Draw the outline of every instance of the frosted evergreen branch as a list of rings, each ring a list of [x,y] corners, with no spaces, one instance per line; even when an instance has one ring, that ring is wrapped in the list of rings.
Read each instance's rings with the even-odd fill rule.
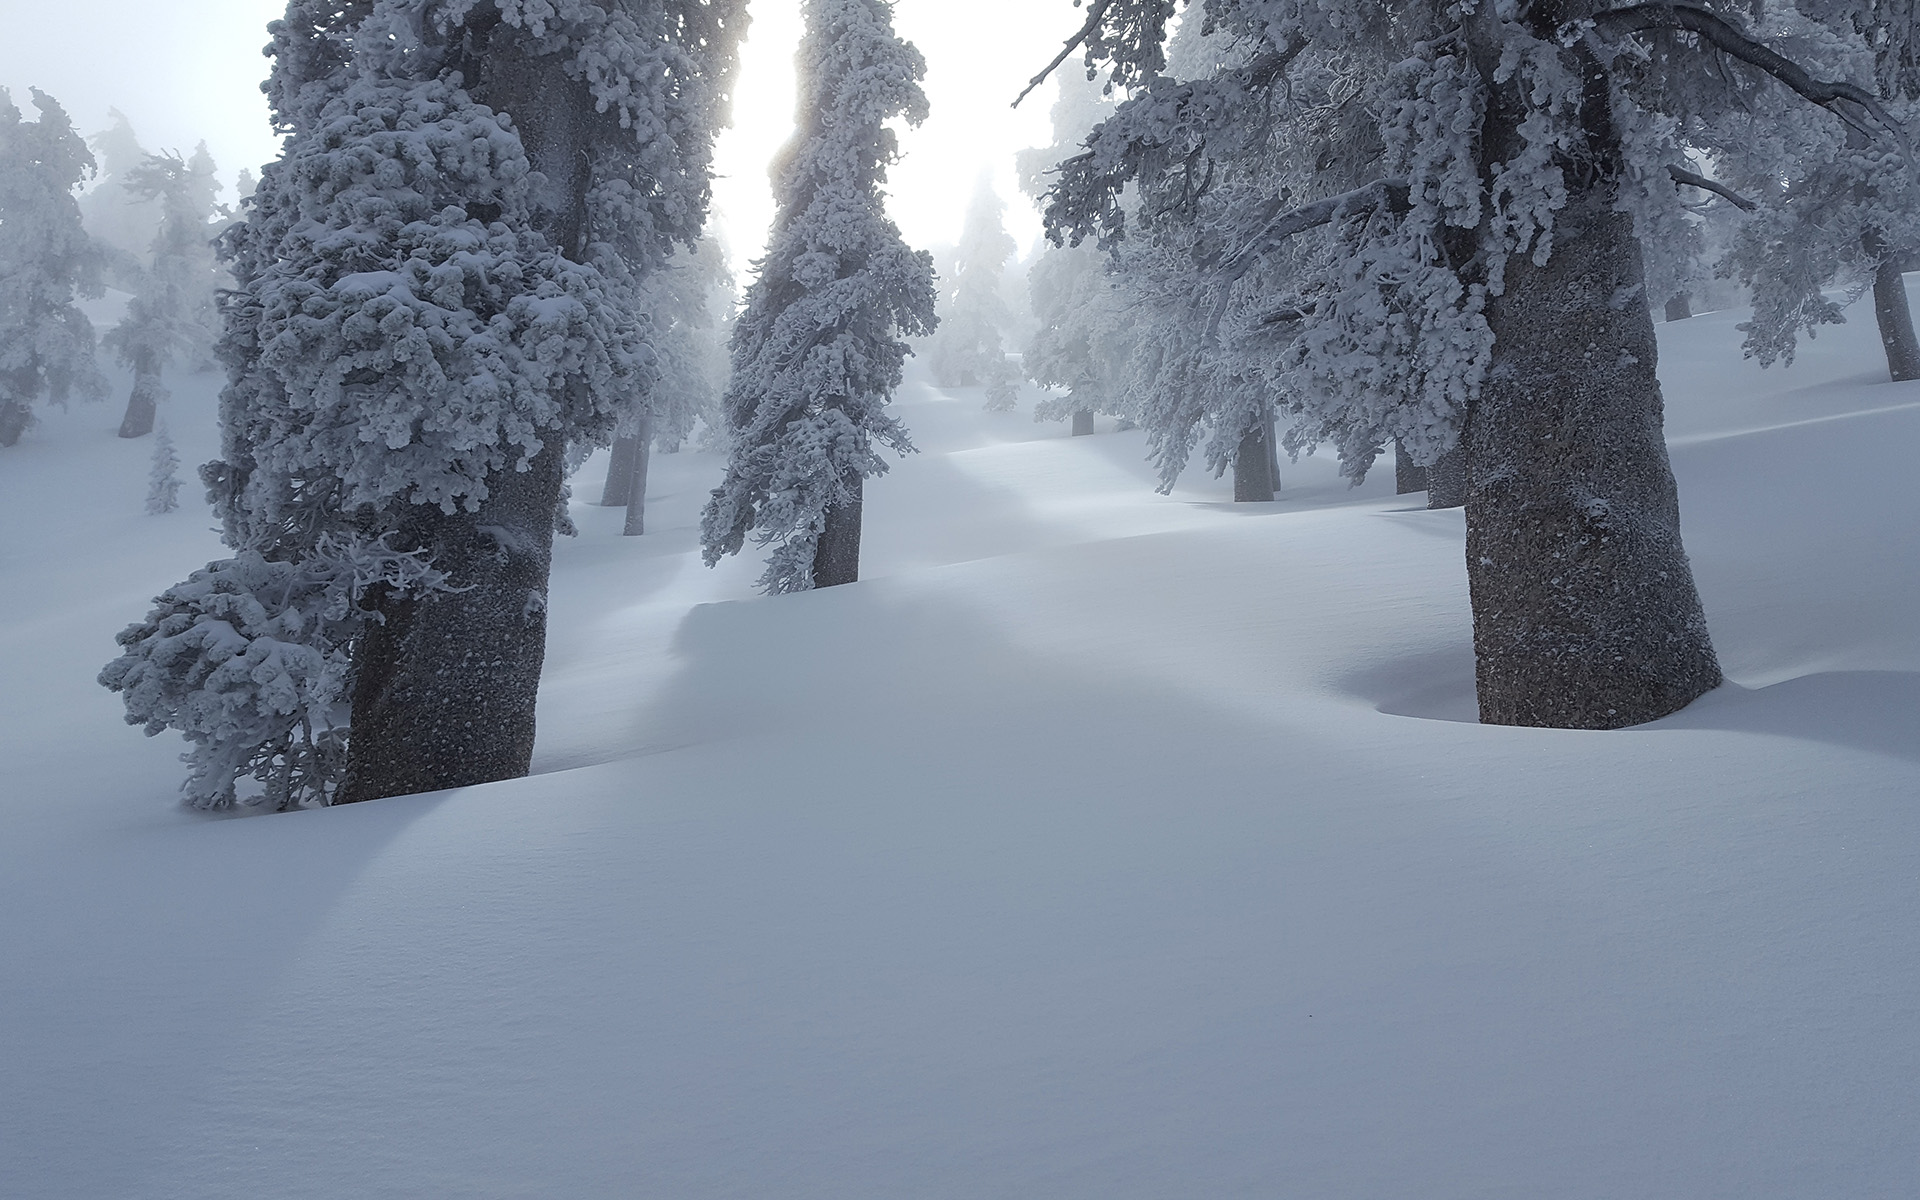
[[[1874,94],[1851,83],[1818,79],[1802,66],[1749,37],[1712,12],[1689,4],[1647,3],[1602,12],[1591,18],[1595,31],[1612,38],[1661,28],[1695,34],[1704,42],[1726,54],[1768,73],[1804,99],[1831,111],[1851,125],[1857,123],[1840,105],[1847,102],[1864,110],[1905,145],[1904,129]]]
[[[1742,196],[1719,182],[1674,165],[1669,165],[1666,169],[1676,186],[1689,186],[1710,192],[1723,198],[1744,211],[1751,212],[1758,210],[1757,203]]]
[[[1099,29],[1113,0],[1095,0],[1089,9],[1087,18],[1083,25],[1065,44],[1055,57],[1037,74],[1033,77],[1012,103],[1011,107],[1017,108],[1024,98],[1043,83],[1078,48]]]
[[[1290,210],[1267,221],[1259,231],[1236,248],[1219,256],[1215,262],[1202,262],[1207,266],[1217,266],[1225,272],[1228,283],[1245,275],[1259,257],[1301,232],[1327,224],[1363,209],[1383,208],[1404,213],[1410,206],[1409,182],[1402,177],[1374,181],[1355,189]]]

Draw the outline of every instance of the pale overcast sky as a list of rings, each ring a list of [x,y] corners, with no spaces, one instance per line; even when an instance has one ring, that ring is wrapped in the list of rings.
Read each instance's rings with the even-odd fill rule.
[[[283,0],[0,0],[0,80],[30,117],[28,87],[38,86],[60,100],[85,134],[104,128],[110,106],[126,112],[147,148],[189,150],[204,138],[229,184],[241,166],[256,167],[278,153],[258,86],[265,73],[265,24],[285,10]],[[1009,102],[1084,17],[1066,0],[898,0],[895,24],[929,59],[930,121],[902,139],[907,158],[893,170],[891,209],[911,243],[925,248],[955,240],[977,176],[990,169],[1009,208],[1008,224],[1023,248],[1038,235],[1039,222],[1015,187],[1011,157],[1018,148],[1047,142],[1051,84],[1012,110]],[[739,263],[756,256],[772,213],[764,164],[791,131],[793,99],[792,53],[799,37],[798,0],[752,0],[753,23],[736,98],[735,123],[720,147],[717,212]]]

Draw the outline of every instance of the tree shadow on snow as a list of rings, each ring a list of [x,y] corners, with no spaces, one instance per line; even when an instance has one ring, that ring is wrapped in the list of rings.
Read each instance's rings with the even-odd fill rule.
[[[1650,729],[1724,730],[1794,738],[1891,756],[1920,763],[1920,671],[1854,671],[1817,672],[1753,690],[1729,682],[1675,715],[1646,727]]]

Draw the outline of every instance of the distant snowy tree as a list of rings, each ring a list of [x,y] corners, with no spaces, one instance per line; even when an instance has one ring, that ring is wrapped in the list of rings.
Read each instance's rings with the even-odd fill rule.
[[[1920,265],[1920,176],[1912,146],[1842,122],[1838,115],[1808,106],[1778,88],[1753,88],[1744,106],[1728,111],[1711,135],[1724,149],[1721,161],[1731,187],[1748,195],[1758,211],[1737,230],[1727,267],[1753,288],[1755,312],[1744,329],[1747,353],[1766,365],[1792,361],[1799,333],[1844,320],[1840,305],[1823,294],[1833,284],[1851,285],[1848,300],[1870,291],[1892,379],[1920,379],[1920,347],[1900,274]],[[1804,0],[1799,6],[1768,12],[1759,30],[1775,46],[1804,61],[1824,61],[1834,73],[1876,85],[1888,111],[1912,131],[1920,128],[1920,10],[1902,0]]]
[[[215,258],[211,238],[217,188],[213,164],[203,144],[191,162],[172,155],[154,155],[126,175],[125,187],[132,196],[158,199],[163,213],[146,265],[139,275],[124,318],[103,340],[134,376],[128,407],[119,430],[120,437],[141,437],[153,429],[157,405],[167,394],[161,380],[163,370],[175,361],[208,362],[220,331],[215,292],[227,278]]]
[[[1424,465],[1464,445],[1468,549],[1481,719],[1494,723],[1610,728],[1653,719],[1683,706],[1722,679],[1680,538],[1677,497],[1661,431],[1662,406],[1641,246],[1687,218],[1672,183],[1690,137],[1741,103],[1738,80],[1755,70],[1868,128],[1889,125],[1877,100],[1855,84],[1819,78],[1743,32],[1746,2],[1610,4],[1594,0],[1426,0],[1390,5],[1354,0],[1207,0],[1203,20],[1224,43],[1214,72],[1181,81],[1166,66],[1169,0],[1094,0],[1074,47],[1109,65],[1129,98],[1061,169],[1049,215],[1056,236],[1147,237],[1188,251],[1213,276],[1215,337],[1240,340],[1296,421],[1290,437],[1333,443],[1356,479],[1395,437]],[[1357,136],[1324,152],[1287,155],[1280,171],[1241,171],[1319,117]],[[1127,185],[1138,187],[1137,208],[1122,203]],[[1296,89],[1296,71],[1322,82]]]
[[[164,596],[149,621],[128,631],[102,682],[126,693],[130,722],[181,729],[197,746],[189,802],[214,807],[234,803],[233,779],[250,772],[279,806],[359,800],[507,778],[527,771],[545,630],[546,584],[567,444],[602,440],[651,359],[632,306],[640,285],[673,246],[695,241],[707,211],[710,152],[744,20],[738,2],[633,0],[610,7],[579,0],[527,5],[499,0],[296,0],[271,28],[275,66],[266,90],[288,142],[225,240],[239,286],[226,307],[222,458],[202,472],[236,555]],[[238,678],[223,664],[258,647],[264,665]],[[239,643],[212,636],[221,622],[239,631]]]
[[[1118,277],[1108,269],[1107,258],[1091,244],[1044,247],[1028,270],[1027,281],[1036,330],[1025,347],[1023,365],[1026,375],[1044,389],[1064,389],[1041,399],[1035,405],[1035,420],[1071,420],[1073,435],[1091,435],[1096,412],[1128,416],[1120,407],[1121,372],[1133,349],[1131,307]],[[1054,145],[1022,151],[1017,157],[1024,192],[1037,199],[1046,195],[1055,165],[1075,152],[1080,141],[1113,110],[1104,92],[1104,76],[1072,69],[1057,75],[1059,93],[1051,112]]]
[[[5,89],[0,89],[0,446],[15,445],[32,419],[32,404],[42,396],[58,406],[72,398],[97,399],[105,395],[106,383],[96,364],[94,328],[74,303],[76,298],[102,295],[102,254],[83,228],[74,190],[94,168],[94,159],[58,102],[35,88],[31,94],[40,119],[26,122]]]
[[[912,451],[907,431],[885,408],[900,381],[908,346],[901,338],[929,334],[936,325],[931,256],[908,249],[884,208],[882,184],[899,151],[889,122],[901,116],[917,125],[927,114],[921,53],[894,34],[886,0],[804,0],[805,31],[799,52],[799,128],[773,167],[777,205],[770,245],[734,330],[726,412],[734,434],[727,475],[703,513],[704,554],[709,565],[741,549],[747,538],[774,548],[759,585],[777,594],[857,580],[864,479],[888,469],[877,450]]]
[[[78,199],[85,229],[95,238],[103,254],[106,278],[112,286],[131,292],[136,287],[162,219],[162,206],[156,198],[135,192],[128,186],[130,174],[144,165],[149,155],[125,114],[116,108],[109,110],[110,127],[87,138],[99,169],[94,183]]]
[[[175,511],[179,506],[178,496],[182,483],[178,475],[179,458],[165,424],[161,424],[156,432],[152,453],[146,511],[149,515],[161,515]]]
[[[725,344],[734,285],[719,238],[710,236],[648,276],[637,305],[647,343],[653,351],[653,363],[645,383],[620,413],[601,504],[626,507],[625,535],[644,534],[645,497],[651,452],[656,446],[668,453],[678,449],[700,424],[723,425],[719,402],[726,380],[727,362]]]
[[[1004,336],[1013,326],[1013,314],[1004,294],[1005,269],[1016,248],[1004,225],[1005,204],[993,189],[991,179],[983,175],[967,210],[955,258],[952,286],[939,313],[939,327],[928,343],[929,362],[936,381],[943,387],[985,386],[988,410],[1005,412],[1015,404],[1018,373],[1007,360]]]

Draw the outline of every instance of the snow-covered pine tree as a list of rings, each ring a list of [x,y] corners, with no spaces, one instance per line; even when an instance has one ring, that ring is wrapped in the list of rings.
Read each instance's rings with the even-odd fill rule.
[[[161,515],[175,511],[179,505],[178,495],[182,484],[178,475],[179,459],[167,427],[162,422],[156,432],[152,451],[148,493],[145,508],[148,515]]]
[[[74,190],[94,168],[94,158],[57,101],[35,88],[30,92],[40,119],[26,122],[8,92],[0,87],[0,446],[14,446],[32,419],[32,405],[39,397],[61,406],[71,398],[103,398],[107,385],[94,360],[94,328],[73,301],[102,294],[102,255],[83,227]]]
[[[104,259],[106,279],[111,286],[130,292],[136,289],[162,217],[158,201],[130,191],[127,177],[150,157],[125,114],[116,108],[109,110],[109,127],[86,138],[98,164],[95,182],[78,199],[84,226],[100,247]]]
[[[538,5],[460,0],[295,0],[272,29],[274,70],[266,89],[288,143],[225,240],[239,285],[226,308],[222,459],[202,471],[235,553],[162,596],[149,619],[120,635],[127,652],[102,674],[149,732],[178,727],[196,744],[188,802],[215,808],[236,803],[235,781],[251,773],[275,807],[375,798],[510,777],[526,772],[545,629],[545,591],[566,443],[603,439],[648,358],[629,304],[633,282],[699,233],[707,205],[711,146],[744,21],[738,2],[634,0],[608,7],[579,0]]]
[[[1887,125],[1879,102],[1857,86],[1818,78],[1742,32],[1746,3],[1608,5],[1604,0],[1417,0],[1407,3],[1208,0],[1204,18],[1235,45],[1218,73],[1181,83],[1165,73],[1169,0],[1094,0],[1075,46],[1110,64],[1131,98],[1062,169],[1049,216],[1056,234],[1124,236],[1123,186],[1138,182],[1144,212],[1183,212],[1198,261],[1215,271],[1222,329],[1242,314],[1285,338],[1266,368],[1303,418],[1295,433],[1334,441],[1355,476],[1396,436],[1422,464],[1465,445],[1469,572],[1481,718],[1494,723],[1612,728],[1665,716],[1721,681],[1680,535],[1677,496],[1661,431],[1661,400],[1640,243],[1684,217],[1669,168],[1682,163],[1681,122],[1693,130],[1741,102],[1728,80],[1754,70],[1866,126]],[[1223,186],[1217,165],[1260,152],[1304,113],[1291,72],[1317,68],[1342,78],[1340,110],[1369,116],[1380,153],[1344,167],[1373,177],[1339,192],[1316,169],[1310,190],[1261,194]]]
[[[929,341],[929,365],[941,387],[985,386],[988,411],[1007,411],[1015,405],[1018,373],[1007,360],[1004,337],[1013,325],[1013,315],[1004,294],[1006,264],[1017,248],[1004,226],[1005,203],[994,189],[990,176],[982,173],[965,215],[961,237],[955,254],[953,283],[940,310],[938,330]]]
[[[1035,405],[1035,421],[1071,419],[1073,436],[1093,434],[1095,413],[1129,415],[1120,411],[1121,368],[1133,351],[1130,311],[1120,279],[1109,271],[1106,256],[1090,243],[1067,246],[1047,244],[1029,268],[1027,280],[1036,329],[1023,352],[1025,375],[1044,389],[1065,389],[1042,397]],[[1114,108],[1105,94],[1104,76],[1072,69],[1056,76],[1059,92],[1051,112],[1054,145],[1021,151],[1017,157],[1023,191],[1036,200],[1045,195],[1056,163],[1073,154],[1082,141]]]
[[[1724,151],[1720,162],[1731,187],[1758,208],[1739,228],[1726,266],[1753,288],[1755,315],[1744,327],[1746,352],[1764,365],[1792,360],[1799,333],[1844,320],[1840,305],[1823,293],[1836,282],[1851,286],[1849,300],[1869,290],[1892,380],[1920,379],[1920,346],[1900,274],[1920,266],[1920,167],[1916,169],[1913,148],[1864,128],[1844,128],[1834,115],[1805,105],[1779,89],[1751,88],[1747,107],[1727,112],[1711,136]],[[1905,0],[1803,0],[1799,6],[1768,12],[1759,28],[1769,43],[1800,59],[1827,60],[1839,75],[1876,85],[1890,113],[1910,130],[1920,130],[1920,10]]]
[[[882,184],[899,150],[889,122],[900,116],[917,125],[926,115],[923,57],[893,32],[887,0],[804,0],[805,31],[797,58],[800,88],[797,133],[773,166],[777,207],[770,244],[734,329],[726,410],[734,434],[726,477],[703,512],[703,551],[709,565],[741,549],[747,537],[774,548],[759,584],[772,593],[849,583],[857,578],[863,481],[888,469],[877,450],[912,451],[906,429],[885,407],[901,380],[908,338],[932,333],[936,321],[931,257],[908,248],[884,208]]]
[[[220,330],[215,298],[223,277],[214,253],[211,238],[217,188],[212,161],[203,142],[192,161],[173,155],[154,155],[125,175],[124,186],[129,196],[157,200],[163,213],[145,267],[139,274],[124,318],[103,340],[135,377],[118,436],[129,438],[144,436],[153,429],[157,405],[168,395],[161,381],[162,371],[176,361],[207,362]]]

